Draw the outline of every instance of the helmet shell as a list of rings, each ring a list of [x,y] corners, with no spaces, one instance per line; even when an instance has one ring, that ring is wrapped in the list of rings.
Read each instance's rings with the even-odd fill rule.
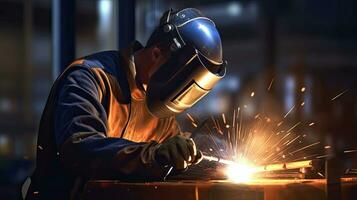
[[[201,53],[207,59],[213,63],[218,64],[222,64],[222,48],[221,39],[218,31],[213,21],[203,16],[199,10],[192,8],[186,8],[176,13],[170,17],[169,22],[175,25],[181,37],[185,43],[191,45]]]

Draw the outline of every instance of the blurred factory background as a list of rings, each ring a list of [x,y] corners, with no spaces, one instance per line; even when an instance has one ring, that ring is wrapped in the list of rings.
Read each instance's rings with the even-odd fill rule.
[[[305,106],[292,111],[288,118],[315,122],[313,133],[325,144],[330,144],[339,149],[349,149],[357,146],[356,124],[357,120],[357,11],[357,1],[351,0],[214,0],[138,0],[134,1],[124,0],[0,0],[0,148],[0,194],[9,199],[15,197],[18,191],[17,187],[32,170],[34,163],[36,144],[36,132],[41,114],[52,83],[57,75],[71,59],[99,51],[113,49],[125,46],[134,38],[144,44],[163,12],[169,8],[178,9],[186,7],[196,7],[216,22],[223,40],[224,56],[228,61],[228,73],[224,80],[203,100],[188,112],[198,118],[230,112],[240,105],[250,104],[247,114],[254,114],[256,110],[263,110],[279,115],[284,115],[295,105],[305,102]],[[185,114],[178,117],[184,127],[188,129]],[[332,101],[331,99],[342,92],[346,93]],[[255,93],[254,100],[249,99],[251,92]],[[272,80],[271,91],[266,92]],[[306,88],[306,92],[300,92],[302,87]]]

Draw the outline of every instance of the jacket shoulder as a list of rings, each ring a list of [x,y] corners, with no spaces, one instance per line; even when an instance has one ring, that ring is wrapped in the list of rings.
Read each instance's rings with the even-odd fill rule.
[[[99,87],[104,93],[109,90],[114,90],[113,93],[120,93],[120,101],[124,103],[130,103],[130,91],[124,65],[123,59],[119,51],[112,50],[110,51],[104,51],[95,53],[81,58],[75,61],[71,64],[69,68],[78,66],[83,67],[88,69],[92,72],[96,79]]]
[[[120,60],[119,51],[112,50],[110,51],[105,51],[99,52],[86,56],[81,59],[83,63],[81,64],[83,65],[90,68],[100,68],[104,70],[104,71],[113,75],[117,73],[117,69],[120,65],[119,58]]]

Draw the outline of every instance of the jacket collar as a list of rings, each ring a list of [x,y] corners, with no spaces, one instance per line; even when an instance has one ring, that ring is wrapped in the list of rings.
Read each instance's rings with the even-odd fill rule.
[[[143,48],[143,47],[138,41],[134,41],[129,47],[120,52],[125,62],[126,66],[125,68],[131,93],[131,97],[136,100],[143,100],[145,97],[146,93],[142,83],[139,83],[136,78],[136,68],[134,60],[134,53],[139,50]]]

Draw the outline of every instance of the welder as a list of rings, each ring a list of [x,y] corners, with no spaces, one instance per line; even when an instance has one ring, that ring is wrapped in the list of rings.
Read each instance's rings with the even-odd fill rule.
[[[203,154],[197,149],[193,140],[183,136],[175,119],[176,115],[191,107],[212,89],[215,84],[225,75],[226,63],[222,58],[222,48],[220,36],[214,23],[197,9],[187,8],[176,12],[166,11],[144,47],[139,42],[135,42],[127,49],[116,51],[104,51],[87,56],[72,62],[56,80],[51,90],[41,118],[38,135],[36,169],[28,181],[31,182],[27,194],[27,199],[78,199],[84,184],[91,179],[116,179],[126,181],[140,181],[162,180],[169,172],[178,173],[199,162]]]

